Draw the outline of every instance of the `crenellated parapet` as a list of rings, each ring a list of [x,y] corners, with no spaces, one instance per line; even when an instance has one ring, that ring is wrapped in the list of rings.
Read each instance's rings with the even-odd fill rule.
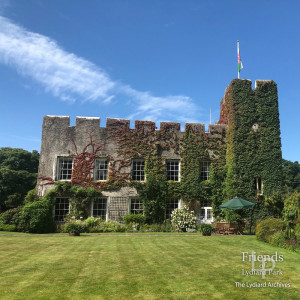
[[[70,126],[70,116],[54,116],[48,115],[44,117],[43,126],[43,133],[49,134],[51,131],[61,135],[66,135],[72,133],[97,132],[99,129],[111,131],[118,130],[135,130],[149,132],[157,132],[161,131],[164,132],[183,133],[191,129],[194,133],[213,134],[220,133],[227,127],[223,124],[210,124],[208,131],[205,131],[205,123],[185,123],[184,131],[181,131],[181,124],[178,122],[160,122],[160,129],[157,129],[155,121],[136,120],[134,124],[134,128],[130,128],[130,119],[110,118],[106,118],[106,127],[100,127],[100,117],[81,117],[83,116],[76,117],[75,126]]]
[[[244,79],[234,79],[226,89],[223,97],[220,102],[220,117],[217,123],[220,124],[228,124],[228,118],[230,118],[227,104],[232,98],[237,97],[244,98],[248,102],[252,102],[254,106],[261,100],[263,105],[264,98],[268,98],[270,91],[274,94],[274,86],[276,91],[276,98],[277,96],[277,86],[275,82],[271,80],[255,80],[255,89],[252,89],[252,81]],[[240,88],[242,85],[243,89],[241,91]]]

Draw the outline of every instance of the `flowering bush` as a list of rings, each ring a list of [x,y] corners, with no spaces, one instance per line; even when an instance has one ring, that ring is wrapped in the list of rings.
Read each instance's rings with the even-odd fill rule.
[[[175,229],[177,231],[181,231],[186,232],[188,228],[189,229],[196,229],[196,218],[194,214],[194,211],[189,211],[187,207],[188,206],[183,206],[182,208],[174,209],[172,213],[171,218],[172,225]]]

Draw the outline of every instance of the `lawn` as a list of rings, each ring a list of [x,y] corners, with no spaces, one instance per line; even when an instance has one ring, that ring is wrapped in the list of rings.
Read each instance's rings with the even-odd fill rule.
[[[258,299],[299,299],[300,289],[300,255],[292,252],[257,241],[254,236],[220,236],[204,237],[194,234],[184,235],[148,234],[114,235],[98,234],[73,237],[59,234],[53,235],[42,235],[6,234],[0,233],[0,299],[7,299]],[[242,260],[242,251],[251,253],[253,249],[257,254],[268,255],[273,255],[276,251],[283,256],[284,261],[276,263],[275,271],[281,270],[279,275],[267,275],[264,280],[259,275],[247,276],[243,275],[242,270],[251,270],[251,262]],[[291,287],[257,287],[249,288],[245,285],[255,282],[262,283],[288,283]],[[235,282],[244,283],[245,287],[236,287]]]

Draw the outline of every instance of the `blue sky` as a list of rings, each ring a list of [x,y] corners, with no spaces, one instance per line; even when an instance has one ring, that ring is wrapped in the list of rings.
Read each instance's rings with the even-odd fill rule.
[[[104,0],[0,0],[0,147],[6,146],[40,150],[42,120],[45,115],[67,115],[71,117],[71,125],[75,124],[75,116],[96,116],[101,118],[101,126],[105,126],[106,117],[129,118],[133,128],[135,120],[155,120],[159,128],[159,121],[177,121],[182,123],[182,131],[186,122],[197,122],[209,124],[210,107],[212,111],[212,124],[219,119],[219,103],[226,87],[237,75],[236,41],[240,39],[240,52],[244,68],[241,72],[241,78],[252,80],[253,87],[256,79],[273,79],[278,85],[283,158],[295,161],[300,161],[300,137],[298,124],[300,107],[300,58],[300,1],[254,1],[216,0],[212,1],[190,0],[183,1],[171,0]]]

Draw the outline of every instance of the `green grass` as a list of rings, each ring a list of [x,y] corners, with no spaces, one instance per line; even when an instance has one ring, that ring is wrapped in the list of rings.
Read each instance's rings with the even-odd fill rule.
[[[119,235],[85,235],[78,237],[71,237],[59,234],[55,235],[26,235],[0,232],[0,299],[258,299],[299,299],[300,284],[299,277],[300,271],[299,254],[298,254],[257,241],[254,236],[221,236],[203,237],[195,234],[183,235]],[[276,269],[282,269],[283,275],[279,276],[266,276],[265,280],[258,276],[242,276],[242,269],[251,269],[250,262],[242,262],[242,252],[253,250],[260,254],[283,254],[284,261],[276,264]],[[247,288],[235,287],[235,282],[250,282],[272,282],[291,283],[291,288]]]

